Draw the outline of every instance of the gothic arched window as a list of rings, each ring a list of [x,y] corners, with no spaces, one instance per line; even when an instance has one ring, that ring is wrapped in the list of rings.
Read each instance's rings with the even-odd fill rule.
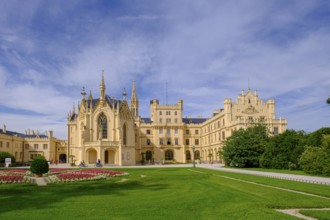
[[[125,123],[123,126],[123,145],[126,145],[127,143],[127,128]]]
[[[105,115],[103,114],[105,113],[101,113],[101,114],[98,119],[98,132],[99,138],[104,139],[108,138],[107,137],[107,119]]]

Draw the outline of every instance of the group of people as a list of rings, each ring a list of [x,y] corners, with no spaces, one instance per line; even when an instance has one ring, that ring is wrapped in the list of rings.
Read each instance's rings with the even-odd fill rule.
[[[96,161],[96,167],[102,167],[102,165],[99,159]]]
[[[101,161],[98,159],[96,162],[95,167],[102,167]],[[87,163],[86,165],[84,161],[81,161],[80,165],[78,166],[81,167],[87,167]]]

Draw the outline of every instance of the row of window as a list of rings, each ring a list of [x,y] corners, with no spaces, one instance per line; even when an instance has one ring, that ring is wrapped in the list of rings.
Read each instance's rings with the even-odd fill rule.
[[[6,142],[6,147],[9,148],[10,148],[10,142]],[[3,148],[3,142],[0,142],[0,148]]]
[[[34,144],[33,147],[34,150],[38,150],[39,148],[39,144]],[[47,150],[48,148],[48,144],[43,144],[42,147],[43,145],[43,150]],[[30,145],[29,144],[25,144],[25,148],[26,150],[30,149]]]
[[[173,150],[169,150],[165,151],[165,160],[174,160],[174,154]],[[153,159],[152,156],[152,151],[146,151],[145,154],[145,159],[148,161]],[[196,159],[200,159],[200,153],[198,150],[194,152],[194,158]],[[186,151],[186,160],[191,160],[191,155],[190,151]]]
[[[166,123],[172,123],[172,122],[171,118],[166,118],[165,122],[166,120]],[[176,117],[174,120],[175,125],[176,124],[178,123],[178,119]],[[161,117],[159,120],[159,123],[163,123],[163,119]]]
[[[226,137],[224,130],[221,134],[220,131],[217,135],[217,133],[211,134],[208,136],[202,138],[202,142],[203,144],[207,144],[223,140],[227,139],[226,138]]]
[[[170,138],[165,139],[163,138],[159,138],[159,145],[164,145],[164,140],[166,140],[166,145],[171,145],[172,143],[172,139]],[[174,143],[175,145],[179,145],[179,140],[178,138],[174,138]],[[151,141],[152,140],[148,139],[147,138],[146,143],[148,146],[151,145]],[[186,139],[185,142],[186,145],[190,145],[190,139]],[[199,145],[199,139],[195,139],[194,141],[195,145]]]
[[[218,128],[222,127],[220,126],[225,126],[225,119],[222,119],[222,123],[221,125],[221,121],[214,122],[214,123],[209,125],[209,126],[204,128],[204,133],[206,133]]]
[[[149,129],[147,129],[146,132],[147,135],[150,135],[151,134],[151,130]],[[171,134],[171,129],[166,129],[166,130],[166,134]],[[161,128],[159,130],[159,134],[163,134],[163,130],[165,130],[165,129]],[[190,130],[187,129],[185,132],[186,135],[189,135],[190,134]],[[195,131],[195,135],[198,135],[199,134],[199,130],[197,128]],[[178,134],[178,129],[174,129],[174,134]]]
[[[171,116],[171,111],[165,111],[165,114],[169,116],[170,114]],[[162,115],[162,111],[159,111],[159,115]],[[177,115],[177,111],[174,111],[174,115]]]

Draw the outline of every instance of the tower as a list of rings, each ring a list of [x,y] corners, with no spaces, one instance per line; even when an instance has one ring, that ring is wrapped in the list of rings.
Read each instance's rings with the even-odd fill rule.
[[[136,92],[136,85],[134,80],[133,82],[132,89],[132,93],[130,102],[130,106],[133,116],[134,117],[138,117],[139,115],[138,111],[139,107],[139,103]]]

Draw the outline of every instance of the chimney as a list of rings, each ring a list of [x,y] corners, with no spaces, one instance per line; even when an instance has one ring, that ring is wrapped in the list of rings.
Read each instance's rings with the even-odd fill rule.
[[[52,138],[53,136],[53,131],[48,131],[48,138]]]

